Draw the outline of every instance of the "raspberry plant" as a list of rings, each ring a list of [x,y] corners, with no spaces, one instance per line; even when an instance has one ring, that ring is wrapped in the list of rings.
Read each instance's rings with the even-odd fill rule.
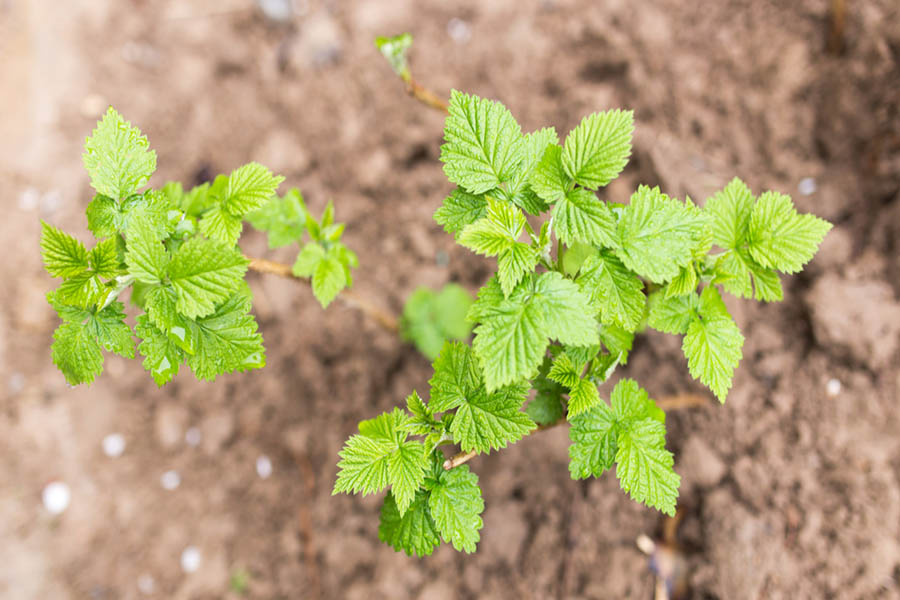
[[[52,358],[70,384],[90,383],[102,372],[104,350],[133,358],[136,346],[157,385],[170,381],[185,363],[199,379],[262,367],[266,358],[244,277],[248,269],[308,279],[323,308],[340,296],[413,343],[434,362],[427,400],[413,390],[403,406],[363,422],[341,451],[334,493],[385,493],[378,538],[409,555],[426,556],[444,540],[463,552],[474,552],[480,537],[484,504],[476,476],[465,463],[472,457],[502,449],[541,429],[568,423],[571,437],[569,472],[574,479],[597,477],[614,467],[622,488],[635,500],[672,516],[681,482],[665,444],[665,413],[633,379],[621,379],[608,389],[615,368],[627,363],[634,337],[647,327],[683,337],[682,349],[690,373],[724,403],[742,353],[743,337],[722,299],[721,291],[766,302],[782,300],[780,273],[795,274],[811,259],[831,225],[812,215],[797,213],[789,196],[771,190],[756,196],[737,178],[701,205],[669,197],[658,189],[640,185],[626,205],[599,198],[597,192],[620,174],[631,155],[633,112],[613,109],[588,115],[561,142],[552,127],[525,134],[508,110],[497,102],[453,90],[449,105],[413,80],[405,58],[412,39],[407,35],[376,41],[412,96],[447,113],[441,156],[445,175],[456,186],[435,214],[435,220],[465,248],[496,260],[496,272],[472,300],[464,289],[452,284],[438,293],[421,287],[411,296],[399,321],[347,292],[358,257],[340,241],[345,226],[334,222],[334,206],[329,202],[320,220],[312,216],[295,188],[280,196],[275,192],[283,179],[254,162],[186,191],[177,183],[144,190],[157,164],[146,138],[111,108],[85,143],[84,163],[97,194],[87,208],[88,227],[98,240],[91,250],[75,238],[44,222],[40,248],[49,274],[64,280],[47,298],[63,321],[54,334]],[[270,248],[303,242],[293,267],[246,257],[237,246],[245,221],[268,234]],[[121,295],[128,290],[138,313],[134,330],[128,325]],[[459,452],[447,460],[439,446],[459,446]]]
[[[467,315],[475,332],[474,343],[446,342],[434,362],[427,401],[414,391],[401,407],[362,423],[343,448],[334,492],[373,494],[389,487],[381,512],[379,539],[410,555],[427,556],[442,540],[462,551],[473,552],[479,540],[484,505],[477,477],[464,462],[473,456],[505,448],[538,429],[568,422],[570,428],[569,471],[574,479],[598,477],[614,466],[622,488],[635,500],[674,516],[680,481],[671,452],[665,448],[665,414],[634,379],[619,379],[605,400],[598,389],[628,357],[635,334],[647,327],[683,337],[682,349],[690,372],[724,402],[745,340],[722,300],[720,289],[740,297],[772,302],[783,299],[779,273],[797,273],[813,256],[831,224],[809,214],[797,214],[790,197],[770,190],[757,197],[737,178],[700,207],[689,199],[679,201],[654,188],[640,186],[626,205],[600,199],[596,193],[620,174],[630,156],[634,114],[615,109],[586,116],[560,143],[553,127],[526,134],[501,103],[452,91],[440,157],[447,177],[456,187],[435,214],[435,220],[463,246],[480,255],[496,258],[496,273],[479,292]],[[447,461],[437,447],[448,443],[462,451]],[[396,49],[381,41],[382,50],[389,55]]]

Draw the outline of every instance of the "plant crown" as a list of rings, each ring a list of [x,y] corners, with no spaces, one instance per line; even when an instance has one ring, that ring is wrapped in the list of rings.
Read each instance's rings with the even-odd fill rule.
[[[457,186],[435,213],[435,220],[461,244],[475,253],[496,259],[496,273],[479,292],[467,315],[475,330],[473,343],[445,341],[435,361],[427,400],[414,391],[402,407],[363,422],[342,449],[334,492],[373,494],[389,488],[381,511],[380,540],[411,555],[428,556],[442,540],[465,552],[473,552],[481,535],[483,502],[477,478],[466,465],[446,464],[437,447],[447,443],[477,454],[500,450],[544,426],[567,420],[571,438],[569,471],[574,480],[599,476],[613,467],[623,489],[635,500],[673,516],[681,477],[673,470],[673,454],[665,448],[665,414],[634,379],[619,379],[605,400],[598,389],[628,357],[634,336],[646,327],[680,336],[689,372],[724,402],[742,354],[743,336],[724,304],[720,291],[763,301],[779,301],[783,295],[779,273],[797,273],[813,256],[831,224],[810,214],[798,214],[789,196],[771,190],[756,196],[737,178],[701,205],[667,196],[656,187],[639,186],[627,205],[605,201],[596,193],[619,175],[631,154],[633,112],[613,109],[588,115],[561,142],[552,127],[525,134],[510,112],[499,102],[452,91],[440,155],[447,178]],[[407,46],[380,44],[388,58],[397,47],[402,58]]]

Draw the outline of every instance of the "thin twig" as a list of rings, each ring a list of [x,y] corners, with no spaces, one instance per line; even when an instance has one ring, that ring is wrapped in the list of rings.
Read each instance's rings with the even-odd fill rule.
[[[448,103],[433,92],[420,84],[410,76],[405,80],[407,93],[412,97],[429,107],[444,113],[448,113]]]
[[[398,318],[348,289],[345,289],[338,294],[338,299],[346,305],[358,310],[368,317],[372,319],[383,328],[391,333],[398,333]],[[262,273],[275,275],[302,283],[309,284],[308,280],[295,276],[292,271],[291,266],[260,258],[247,257],[250,262],[249,269]]]
[[[663,397],[656,401],[657,406],[664,411],[678,410],[696,407],[704,405],[708,403],[706,397],[694,394],[681,394],[677,395]],[[446,460],[443,464],[444,470],[449,470],[459,466],[468,462],[478,454],[475,450],[470,451],[461,451]],[[566,417],[545,425],[540,425],[528,435],[531,435],[537,432],[546,430],[567,423]]]

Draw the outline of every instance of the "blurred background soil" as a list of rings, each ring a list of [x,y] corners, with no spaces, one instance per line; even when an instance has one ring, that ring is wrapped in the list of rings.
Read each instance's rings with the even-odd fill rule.
[[[443,116],[410,100],[372,44],[373,36],[410,30],[416,38],[411,64],[417,78],[443,96],[453,87],[504,101],[528,131],[552,123],[563,134],[589,112],[618,106],[636,109],[635,153],[624,177],[605,190],[606,198],[624,202],[639,181],[702,200],[737,174],[756,190],[773,189],[792,194],[797,205],[836,223],[815,260],[802,275],[787,280],[783,304],[728,303],[748,339],[729,401],[670,414],[668,443],[683,479],[684,520],[678,530],[694,598],[900,598],[900,368],[900,197],[900,7],[895,0],[848,1],[843,35],[830,41],[830,1],[589,1],[298,2],[290,23],[272,23],[248,0],[0,0],[0,194],[3,210],[0,309],[0,597],[5,599],[228,598],[283,598],[650,598],[654,580],[635,538],[660,532],[661,516],[627,499],[613,476],[579,483],[568,478],[566,428],[557,428],[470,464],[481,478],[487,507],[479,553],[465,556],[445,546],[423,561],[399,555],[376,539],[380,498],[331,497],[337,452],[358,421],[399,404],[412,389],[425,390],[431,367],[416,351],[340,304],[323,313],[306,287],[255,275],[250,278],[269,362],[264,370],[201,384],[186,374],[159,390],[138,362],[109,357],[106,371],[92,387],[69,388],[50,361],[49,346],[56,318],[43,296],[55,283],[40,269],[39,217],[88,240],[84,210],[92,195],[79,157],[84,139],[108,103],[144,130],[160,158],[155,184],[174,179],[194,183],[257,159],[300,187],[315,214],[333,197],[349,243],[362,257],[355,288],[376,303],[397,312],[416,285],[457,281],[474,291],[489,275],[490,264],[456,246],[430,218],[450,189],[438,161]],[[706,392],[688,376],[678,338],[651,333],[639,339],[627,371],[655,396]],[[71,506],[54,517],[41,504],[41,490],[54,479],[72,488]],[[100,440],[116,431],[128,444],[117,459],[103,453]],[[181,553],[191,545],[201,552],[197,572],[182,571]],[[254,233],[242,244],[250,254],[266,254],[265,239]],[[159,480],[170,469],[180,474],[180,487],[166,491]],[[272,475],[261,479],[255,465],[262,454],[272,461]],[[291,249],[267,254],[290,262]]]

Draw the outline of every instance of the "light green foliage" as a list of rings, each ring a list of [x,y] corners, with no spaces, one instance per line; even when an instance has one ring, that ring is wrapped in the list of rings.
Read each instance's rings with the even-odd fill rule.
[[[491,190],[511,179],[520,162],[525,158],[525,139],[518,124],[508,110],[500,103],[452,90],[444,133],[445,141],[441,149],[441,160],[444,164],[444,171],[450,181],[462,187],[472,194],[480,194]]]
[[[391,66],[395,73],[405,81],[410,80],[410,74],[407,59],[407,54],[413,42],[413,36],[407,32],[390,37],[380,36],[376,37],[375,42],[376,46]]]
[[[136,334],[144,365],[159,386],[170,381],[186,363],[199,379],[210,380],[221,374],[259,368],[265,365],[265,352],[255,319],[250,313],[251,296],[244,280],[249,261],[235,245],[246,218],[268,233],[272,247],[300,241],[306,230],[323,256],[308,269],[316,296],[324,305],[351,282],[350,269],[357,265],[356,256],[340,240],[345,226],[334,222],[334,210],[330,202],[319,222],[310,216],[297,189],[279,197],[274,194],[283,179],[257,163],[249,163],[186,192],[179,183],[166,183],[162,188],[140,191],[154,170],[157,159],[144,136],[110,108],[87,141],[84,162],[97,193],[87,208],[88,227],[99,240],[90,251],[81,241],[44,222],[42,226],[41,251],[48,272],[63,281],[47,298],[64,322],[54,335],[53,359],[70,384],[91,383],[102,370],[104,350],[134,358]],[[124,307],[116,298],[131,287],[131,302],[139,309],[134,332],[125,323]]]
[[[591,114],[584,118],[581,122],[566,138],[561,158],[563,166],[567,175],[586,188],[593,190],[606,185],[618,176],[626,164],[631,152],[631,141],[634,127],[632,111],[613,110]]]
[[[405,339],[413,342],[422,354],[431,360],[436,359],[446,341],[465,341],[471,333],[471,325],[465,318],[473,301],[471,296],[460,284],[446,284],[438,293],[424,286],[416,289],[407,300],[403,310],[401,322],[401,334]]]
[[[83,163],[91,178],[91,185],[98,193],[116,200],[124,199],[146,184],[156,168],[156,153],[150,149],[148,140],[140,131],[122,118],[111,106],[86,142]]]
[[[407,399],[407,432],[422,436],[435,468],[416,493],[412,508],[402,517],[391,494],[385,501],[379,537],[397,549],[420,556],[430,553],[449,527],[462,532],[454,546],[470,551],[475,547],[482,503],[476,487],[453,499],[441,485],[439,445],[452,441],[464,452],[482,453],[515,442],[539,425],[550,426],[567,418],[570,424],[570,471],[573,478],[597,477],[614,466],[623,490],[636,500],[671,515],[675,512],[680,477],[673,471],[673,456],[665,447],[665,415],[633,379],[616,383],[607,405],[600,388],[629,357],[636,335],[647,326],[683,337],[683,348],[690,372],[724,401],[740,358],[743,338],[720,297],[718,286],[738,295],[767,301],[782,299],[777,271],[794,272],[809,260],[830,225],[807,215],[797,215],[788,197],[766,192],[758,201],[737,178],[702,207],[664,195],[658,188],[640,186],[627,205],[609,204],[594,193],[621,173],[631,152],[633,114],[616,109],[586,116],[560,147],[555,130],[543,129],[524,136],[510,113],[499,103],[453,91],[441,155],[447,177],[458,186],[435,213],[435,220],[472,252],[497,258],[496,274],[482,287],[467,314],[475,333],[473,345],[446,343],[435,361],[429,402],[414,394]],[[432,296],[422,292],[407,306],[422,310]],[[451,460],[450,478],[469,479],[458,466]],[[437,331],[427,330],[434,348],[442,338]],[[544,220],[539,229],[522,211]],[[530,387],[535,394],[522,413]]]
[[[473,553],[480,538],[479,532],[483,525],[481,514],[485,508],[478,482],[478,477],[465,466],[441,473],[438,482],[431,490],[429,501],[429,508],[443,540],[452,544],[456,550]]]
[[[356,254],[340,241],[344,228],[344,224],[334,223],[334,205],[329,202],[320,220],[316,221],[310,214],[306,213],[305,227],[311,239],[301,250],[293,266],[293,274],[299,277],[310,278],[314,295],[324,309],[333,301],[342,290],[352,285],[351,269],[356,268],[359,264]]]
[[[665,415],[634,380],[624,379],[613,389],[610,406],[602,401],[591,411],[573,419],[570,434],[573,443],[569,451],[571,476],[576,479],[599,476],[615,464],[621,486],[634,499],[674,516],[680,478],[672,469],[674,463],[672,454],[665,449]]]

